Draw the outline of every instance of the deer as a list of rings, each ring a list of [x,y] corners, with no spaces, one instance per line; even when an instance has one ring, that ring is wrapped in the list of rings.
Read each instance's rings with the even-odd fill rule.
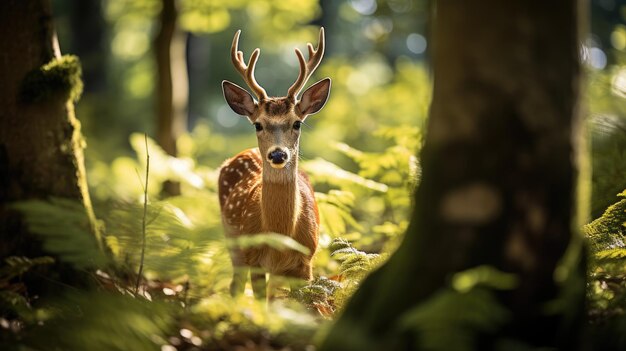
[[[256,98],[243,88],[227,80],[222,81],[223,94],[227,103],[236,114],[246,117],[255,130],[259,147],[245,150],[224,162],[219,171],[218,190],[222,221],[226,238],[232,238],[269,232],[288,236],[308,249],[309,253],[305,254],[293,250],[283,251],[265,246],[244,249],[235,247],[228,249],[234,270],[229,292],[234,296],[239,296],[244,292],[249,273],[254,296],[259,299],[270,298],[272,277],[296,278],[300,282],[312,280],[312,259],[318,244],[320,219],[313,189],[308,177],[298,166],[301,128],[307,117],[321,111],[330,95],[331,79],[326,77],[312,85],[299,96],[303,88],[322,60],[325,46],[324,28],[320,28],[317,48],[308,42],[308,61],[297,47],[295,51],[299,64],[299,75],[284,97],[269,97],[264,88],[256,81],[254,71],[260,52],[259,47],[253,51],[247,65],[242,52],[238,48],[241,29],[235,33],[230,51],[232,63]],[[269,274],[269,288],[265,273]]]

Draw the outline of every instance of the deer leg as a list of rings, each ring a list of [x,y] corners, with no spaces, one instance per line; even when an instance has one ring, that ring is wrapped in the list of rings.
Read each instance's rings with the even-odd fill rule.
[[[299,289],[307,284],[312,278],[312,268],[309,260],[298,267],[291,270],[286,273],[287,276],[292,277],[290,280],[290,287],[292,291]]]
[[[245,285],[247,281],[248,274],[249,268],[245,266],[233,266],[233,277],[230,286],[230,292],[233,297],[242,295],[245,289]]]
[[[286,288],[288,285],[288,278],[280,275],[274,274],[270,274],[268,282],[268,298],[267,296],[268,301],[274,301],[280,296],[279,291],[282,288]]]
[[[266,274],[260,267],[254,267],[251,272],[251,282],[254,295],[258,300],[265,300],[267,295],[267,291]]]
[[[238,250],[231,250],[230,253],[233,269],[233,277],[230,286],[230,293],[232,297],[238,296],[243,294],[247,280],[249,269],[249,267],[245,265],[242,252]]]

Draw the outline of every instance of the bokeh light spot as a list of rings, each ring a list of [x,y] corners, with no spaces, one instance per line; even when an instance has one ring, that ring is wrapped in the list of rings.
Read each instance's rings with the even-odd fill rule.
[[[602,69],[606,67],[607,62],[607,58],[605,53],[601,49],[596,47],[593,47],[589,49],[589,63],[593,68],[598,69]]]
[[[427,42],[424,36],[421,35],[416,33],[412,33],[407,36],[406,43],[407,47],[411,52],[416,54],[420,54],[424,53],[427,47]]]
[[[354,10],[361,14],[362,15],[371,15],[376,11],[377,7],[376,1],[374,0],[351,0],[350,3]]]
[[[610,40],[613,47],[618,50],[624,50],[626,47],[626,27],[622,26],[617,26],[611,34]]]
[[[228,105],[224,104],[218,109],[217,114],[217,122],[222,126],[226,128],[231,128],[237,125],[239,120],[238,116],[232,111]]]

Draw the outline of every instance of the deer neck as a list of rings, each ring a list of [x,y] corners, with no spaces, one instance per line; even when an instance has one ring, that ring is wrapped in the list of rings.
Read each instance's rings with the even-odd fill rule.
[[[294,231],[300,204],[300,197],[298,189],[297,172],[297,157],[291,160],[283,169],[275,169],[270,166],[268,161],[264,159],[262,179],[261,209],[263,225],[263,229],[269,232],[274,232],[289,235],[293,235]]]

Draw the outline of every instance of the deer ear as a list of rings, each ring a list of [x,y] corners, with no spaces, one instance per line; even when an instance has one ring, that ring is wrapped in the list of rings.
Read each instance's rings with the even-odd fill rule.
[[[330,92],[331,84],[331,78],[326,78],[311,86],[303,93],[300,101],[297,106],[300,113],[304,116],[317,113],[323,108],[328,98]]]
[[[226,80],[222,81],[223,94],[225,99],[228,104],[234,112],[240,115],[251,117],[256,109],[257,105],[253,98],[246,90],[235,84]]]

